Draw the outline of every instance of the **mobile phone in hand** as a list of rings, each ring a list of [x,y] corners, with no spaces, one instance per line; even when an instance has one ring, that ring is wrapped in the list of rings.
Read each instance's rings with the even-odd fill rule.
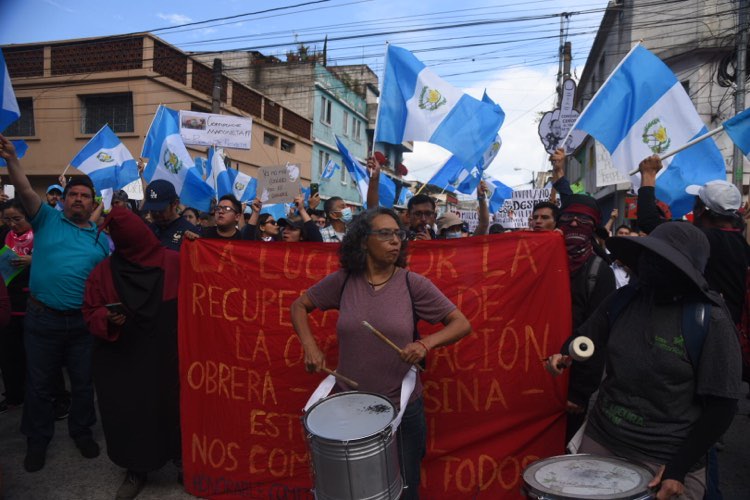
[[[314,195],[318,194],[319,190],[319,184],[317,183],[310,183],[310,196],[314,196]]]
[[[3,186],[3,191],[6,196],[10,199],[13,199],[15,196],[15,189],[14,185],[10,184],[7,184]]]
[[[113,313],[125,315],[127,314],[123,304],[120,302],[116,302],[118,303],[114,303],[106,304],[105,306],[109,311]]]

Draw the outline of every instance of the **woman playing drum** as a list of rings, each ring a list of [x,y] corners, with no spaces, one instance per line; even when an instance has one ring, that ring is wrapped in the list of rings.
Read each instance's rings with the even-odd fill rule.
[[[291,308],[292,322],[304,349],[306,369],[310,372],[320,371],[325,365],[325,358],[311,331],[307,315],[316,309],[338,309],[340,313],[337,325],[339,356],[337,372],[358,382],[359,390],[384,394],[398,407],[402,381],[412,365],[423,360],[431,349],[455,342],[469,333],[471,328],[467,318],[427,278],[406,270],[406,233],[393,210],[377,208],[359,215],[350,225],[340,250],[341,269],[320,281],[294,302]],[[406,408],[400,428],[401,455],[407,488],[403,498],[418,498],[420,460],[425,454],[426,428],[422,398],[422,385],[417,377],[416,385]],[[422,339],[415,337],[415,317],[434,323],[441,322],[445,325],[443,329]],[[402,349],[400,356],[363,326],[363,321],[367,321]],[[338,381],[338,390],[352,390],[345,383]]]

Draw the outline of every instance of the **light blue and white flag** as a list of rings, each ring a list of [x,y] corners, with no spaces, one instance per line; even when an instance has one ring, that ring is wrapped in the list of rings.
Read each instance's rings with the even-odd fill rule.
[[[206,163],[206,169],[209,173],[205,181],[215,190],[215,197],[218,199],[225,195],[230,194],[234,195],[240,202],[252,201],[256,197],[257,180],[249,175],[232,168],[227,168],[224,159],[223,149],[211,147],[208,152],[208,159]]]
[[[8,126],[17,120],[20,116],[20,111],[11,82],[10,76],[1,49],[0,51],[0,132],[4,131]]]
[[[684,88],[670,69],[656,56],[640,45],[636,45],[614,70],[581,114],[571,130],[583,130],[600,142],[609,152],[616,168],[625,174],[650,155],[667,153],[708,132]],[[693,184],[702,185],[711,180],[725,178],[725,164],[714,140],[705,140],[663,161],[664,168],[658,177],[656,185],[656,197],[669,205],[674,217],[681,217],[692,209],[694,197],[685,192],[686,187]],[[639,185],[639,178],[631,178],[635,188]]]
[[[414,196],[414,193],[405,186],[403,184],[400,192],[398,202],[395,204],[402,207],[408,205],[408,201]]]
[[[105,124],[69,163],[90,177],[98,193],[106,189],[117,190],[138,179],[139,175],[137,165],[131,154],[112,130]]]
[[[331,180],[336,170],[342,168],[332,160],[329,160],[323,169],[320,176],[320,182],[327,182]]]
[[[750,108],[748,108],[723,123],[724,130],[735,144],[744,154],[750,158]]]
[[[182,204],[196,208],[202,211],[208,211],[215,192],[202,178],[187,150],[179,134],[178,113],[163,106],[159,106],[147,134],[141,155],[149,160],[144,171],[144,177],[148,183],[157,179],[165,179],[173,184]]]
[[[249,175],[234,169],[228,169],[227,174],[228,175],[232,190],[232,194],[241,202],[250,202],[256,198],[257,180]]]
[[[287,216],[289,212],[289,205],[285,203],[276,203],[278,204],[263,205],[261,209],[260,214],[268,213],[272,215],[276,221]]]
[[[513,191],[512,188],[493,178],[487,178],[485,182],[489,191],[487,196],[488,200],[489,213],[497,213],[503,205],[506,200],[512,198]]]
[[[207,163],[207,158],[200,157],[196,157],[192,160],[194,160],[194,165],[197,170],[197,172],[202,178],[206,179]]]
[[[17,157],[20,159],[24,157],[28,149],[28,144],[23,140],[12,140],[11,142],[15,146],[16,152]],[[0,158],[0,167],[6,166],[6,161],[2,158]]]
[[[354,180],[361,197],[362,204],[366,209],[367,195],[369,184],[369,177],[365,169],[354,156],[350,153],[337,136],[335,138],[338,149],[342,156],[343,163]],[[395,202],[396,186],[394,181],[382,171],[379,178],[379,184],[378,193],[380,206],[391,208]]]
[[[469,168],[477,164],[496,136],[504,119],[504,113],[498,105],[473,98],[442,80],[407,50],[390,44],[386,53],[385,70],[379,103],[375,135],[375,141],[396,144],[406,141],[425,141],[441,146],[455,155],[462,165]]]

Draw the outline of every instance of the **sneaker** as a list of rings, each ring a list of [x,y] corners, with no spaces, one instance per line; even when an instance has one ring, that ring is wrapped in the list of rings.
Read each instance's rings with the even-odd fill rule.
[[[139,493],[141,492],[145,485],[147,477],[147,473],[140,473],[128,470],[122,484],[116,494],[116,500],[128,500],[136,498]]]
[[[83,457],[91,459],[98,457],[100,453],[100,449],[98,444],[90,437],[84,437],[86,438],[81,438],[75,441],[75,443],[80,452]]]
[[[54,404],[54,410],[55,420],[59,421],[67,418],[68,417],[71,404],[71,400],[68,398],[61,398],[59,399],[55,399]]]
[[[26,471],[31,473],[39,471],[44,467],[46,458],[46,448],[36,447],[28,447],[24,461],[24,467]]]

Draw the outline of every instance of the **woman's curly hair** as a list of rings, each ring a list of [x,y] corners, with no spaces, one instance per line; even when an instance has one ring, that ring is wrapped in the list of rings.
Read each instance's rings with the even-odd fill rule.
[[[380,215],[389,215],[398,225],[399,229],[404,230],[403,226],[397,214],[391,209],[379,207],[368,210],[357,215],[348,226],[345,236],[339,250],[341,268],[351,274],[363,273],[366,269],[366,262],[367,252],[365,243],[370,234],[373,219]],[[395,265],[398,267],[406,267],[406,256],[408,241],[402,241],[399,255]]]

